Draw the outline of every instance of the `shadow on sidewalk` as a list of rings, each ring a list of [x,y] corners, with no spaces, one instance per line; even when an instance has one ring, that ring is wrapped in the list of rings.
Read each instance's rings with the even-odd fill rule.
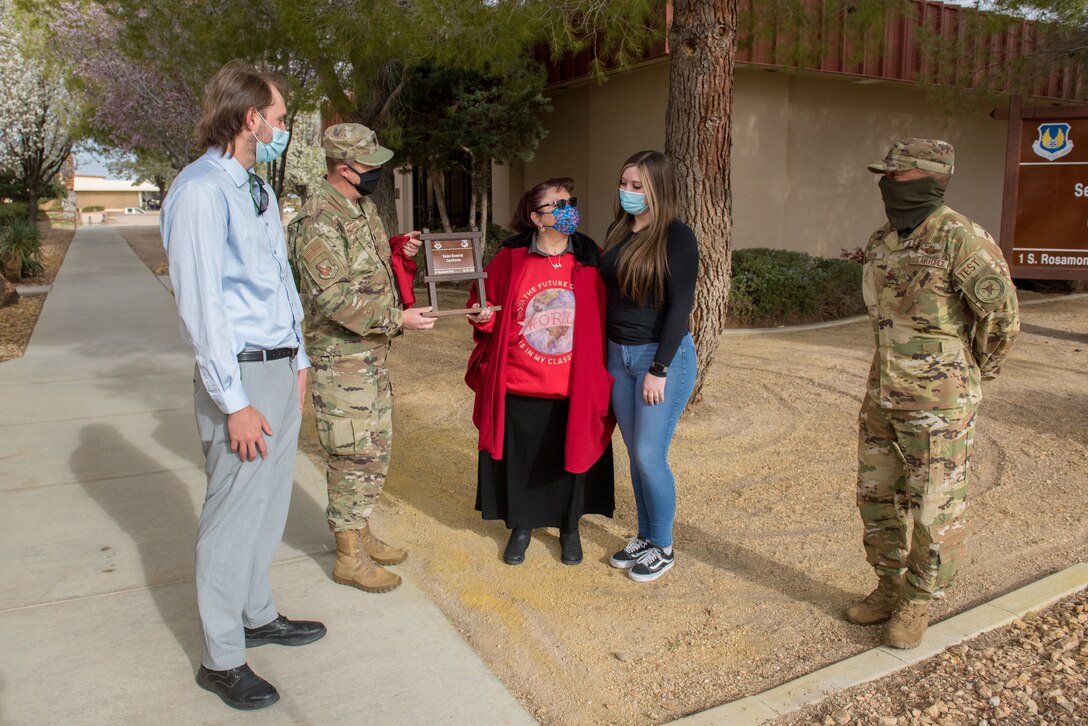
[[[103,451],[115,452],[117,457],[136,462],[146,471],[155,471],[156,460],[130,442],[113,426],[94,422],[83,427],[80,434],[80,445],[69,458],[70,469],[98,505],[131,539],[137,549],[145,583],[162,619],[195,668],[199,664],[202,645],[197,615],[194,578],[194,563],[199,504],[195,505],[187,485],[175,472],[163,471],[117,479],[93,480]],[[325,512],[308,493],[295,485],[283,541],[310,556],[327,578],[332,563],[320,558],[324,551],[313,551],[315,525],[324,530]],[[177,612],[191,612],[193,616],[180,620],[176,617]],[[187,584],[181,588],[160,586],[179,582]],[[169,437],[155,436],[156,440],[167,442]]]

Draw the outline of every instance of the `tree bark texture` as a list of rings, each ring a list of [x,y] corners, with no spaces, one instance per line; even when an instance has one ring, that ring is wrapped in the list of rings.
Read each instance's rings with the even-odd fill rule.
[[[447,233],[452,232],[452,226],[450,221],[446,203],[445,180],[444,172],[435,167],[431,167],[428,171],[427,176],[434,194],[435,200],[443,231]]]
[[[489,228],[491,212],[490,201],[492,182],[492,165],[493,161],[490,157],[481,165],[480,174],[480,189],[479,193],[480,203],[480,218],[479,229],[485,233],[485,240]]]
[[[670,56],[670,86],[666,117],[666,153],[674,165],[678,180],[679,203],[683,219],[691,226],[699,243],[700,266],[691,325],[697,353],[698,370],[692,403],[701,401],[703,383],[716,353],[725,325],[731,269],[731,231],[732,227],[730,177],[732,95],[737,34],[737,0],[673,0],[673,21],[668,33]]]

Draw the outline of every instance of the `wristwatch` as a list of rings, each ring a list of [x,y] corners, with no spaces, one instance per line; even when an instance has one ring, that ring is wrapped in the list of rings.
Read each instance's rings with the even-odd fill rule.
[[[666,377],[668,368],[669,367],[655,361],[652,364],[648,370],[648,374],[658,377]]]

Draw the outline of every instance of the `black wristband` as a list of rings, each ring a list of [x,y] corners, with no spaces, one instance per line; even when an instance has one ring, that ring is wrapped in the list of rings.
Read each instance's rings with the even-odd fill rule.
[[[668,367],[663,365],[660,363],[655,361],[648,370],[649,374],[654,376],[663,378],[667,376]]]

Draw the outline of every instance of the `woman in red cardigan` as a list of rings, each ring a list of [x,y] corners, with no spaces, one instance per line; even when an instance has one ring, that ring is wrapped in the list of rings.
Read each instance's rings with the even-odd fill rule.
[[[571,178],[555,178],[536,185],[522,196],[510,226],[519,233],[507,240],[486,269],[488,297],[480,313],[469,316],[476,346],[469,359],[465,380],[476,394],[472,420],[479,430],[478,482],[476,508],[486,520],[503,519],[511,533],[502,559],[511,566],[523,562],[533,528],[556,527],[560,530],[561,561],[574,566],[583,560],[577,523],[583,514],[602,514],[611,518],[614,510],[614,482],[611,438],[615,423],[609,409],[612,378],[607,371],[604,326],[606,291],[598,270],[600,250],[592,239],[575,231],[579,220]],[[472,308],[478,301],[475,288],[467,305]]]

